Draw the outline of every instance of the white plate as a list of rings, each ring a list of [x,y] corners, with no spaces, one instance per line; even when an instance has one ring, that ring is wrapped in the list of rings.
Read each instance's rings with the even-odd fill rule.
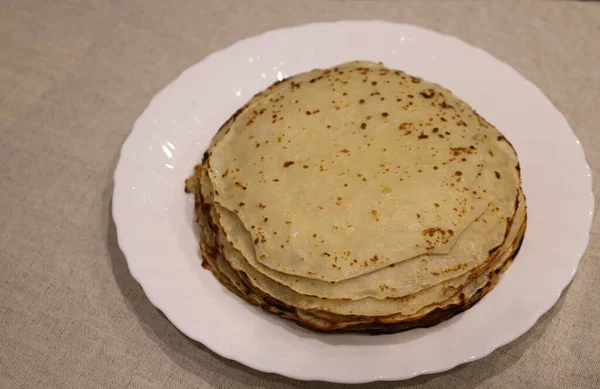
[[[315,24],[269,32],[240,42],[214,54],[189,69],[157,95],[136,122],[122,149],[115,177],[113,212],[118,231],[118,240],[134,278],[141,284],[147,296],[182,332],[221,355],[265,372],[273,372],[299,379],[352,383],[409,378],[420,374],[438,372],[480,358],[524,333],[552,306],[574,275],[587,243],[594,205],[590,172],[581,147],[564,117],[535,86],[507,65],[483,51],[454,38],[413,26],[374,21]],[[470,310],[433,328],[382,336],[316,334],[248,305],[222,287],[201,265],[193,216],[193,199],[184,193],[183,184],[219,126],[250,97],[278,79],[317,67],[327,67],[354,59],[375,60],[448,87],[498,127],[511,140],[520,157],[525,192],[528,200],[528,228],[520,254],[495,289]]]

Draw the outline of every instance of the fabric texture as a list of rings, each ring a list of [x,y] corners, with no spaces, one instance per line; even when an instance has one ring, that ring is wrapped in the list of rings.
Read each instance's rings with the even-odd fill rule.
[[[0,388],[310,388],[343,387],[320,382],[306,383],[271,374],[261,373],[220,357],[180,333],[148,300],[130,274],[118,244],[111,214],[112,176],[123,140],[150,99],[184,69],[238,40],[271,29],[317,21],[381,19],[415,24],[457,37],[486,51],[511,65],[539,87],[566,117],[584,146],[593,174],[597,209],[600,196],[600,3],[589,1],[316,1],[162,1],[158,0],[98,1],[70,0],[50,3],[38,0],[4,0],[0,2],[0,248]],[[600,224],[596,216],[590,236],[590,242],[575,278],[555,305],[528,333],[487,357],[444,373],[422,376],[407,381],[373,383],[363,387],[382,388],[599,388],[600,384]]]

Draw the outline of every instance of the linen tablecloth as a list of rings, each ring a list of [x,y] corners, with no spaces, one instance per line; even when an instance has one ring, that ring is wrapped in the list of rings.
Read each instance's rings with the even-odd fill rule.
[[[481,48],[508,63],[537,85],[566,117],[582,143],[594,174],[596,198],[600,196],[600,3],[571,1],[190,1],[133,0],[113,1],[71,0],[57,1],[1,0],[0,5],[0,388],[260,388],[329,387],[323,382],[304,383],[275,375],[261,373],[220,357],[182,335],[147,299],[130,274],[117,242],[111,213],[112,177],[121,144],[150,99],[184,69],[240,39],[274,28],[341,19],[379,19],[415,24],[456,37]],[[407,381],[369,384],[374,388],[600,388],[600,224],[596,216],[588,248],[574,280],[557,303],[527,334],[483,359],[440,374],[423,376]]]

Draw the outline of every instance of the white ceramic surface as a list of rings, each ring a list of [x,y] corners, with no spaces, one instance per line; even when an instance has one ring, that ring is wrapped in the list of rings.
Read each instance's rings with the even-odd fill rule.
[[[181,331],[221,355],[265,372],[274,372],[294,378],[351,383],[409,378],[420,374],[438,372],[480,358],[524,333],[554,304],[575,273],[587,243],[594,205],[590,171],[579,143],[564,117],[535,86],[509,66],[492,56],[457,39],[413,26],[374,21],[314,24],[269,32],[240,42],[214,54],[189,69],[157,95],[136,122],[122,149],[115,175],[113,213],[118,232],[118,240],[134,278],[141,284],[147,296]],[[327,67],[354,59],[373,60],[438,83],[452,90],[498,127],[514,145],[520,157],[529,218],[526,236],[520,253],[497,287],[472,309],[435,327],[382,336],[316,334],[252,307],[225,290],[201,264],[193,218],[193,199],[184,193],[183,184],[219,126],[251,96],[279,79],[317,67]]]

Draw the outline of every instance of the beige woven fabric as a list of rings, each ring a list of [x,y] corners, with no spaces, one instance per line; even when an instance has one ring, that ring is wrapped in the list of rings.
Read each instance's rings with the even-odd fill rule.
[[[596,195],[600,200],[600,4],[594,2],[510,1],[178,1],[144,0],[102,1],[72,0],[52,2],[29,0],[1,0],[0,13],[0,388],[314,388],[326,388],[328,383],[306,383],[258,372],[219,357],[180,334],[148,301],[129,273],[115,238],[115,227],[110,214],[112,177],[121,144],[150,98],[181,72],[210,53],[247,36],[278,27],[338,19],[385,19],[416,24],[455,36],[484,49],[513,66],[542,89],[567,118],[583,144],[594,173]],[[371,384],[373,388],[600,388],[600,224],[596,218],[591,235],[591,241],[574,281],[556,305],[526,335],[481,360],[441,374],[419,377],[410,381]]]

